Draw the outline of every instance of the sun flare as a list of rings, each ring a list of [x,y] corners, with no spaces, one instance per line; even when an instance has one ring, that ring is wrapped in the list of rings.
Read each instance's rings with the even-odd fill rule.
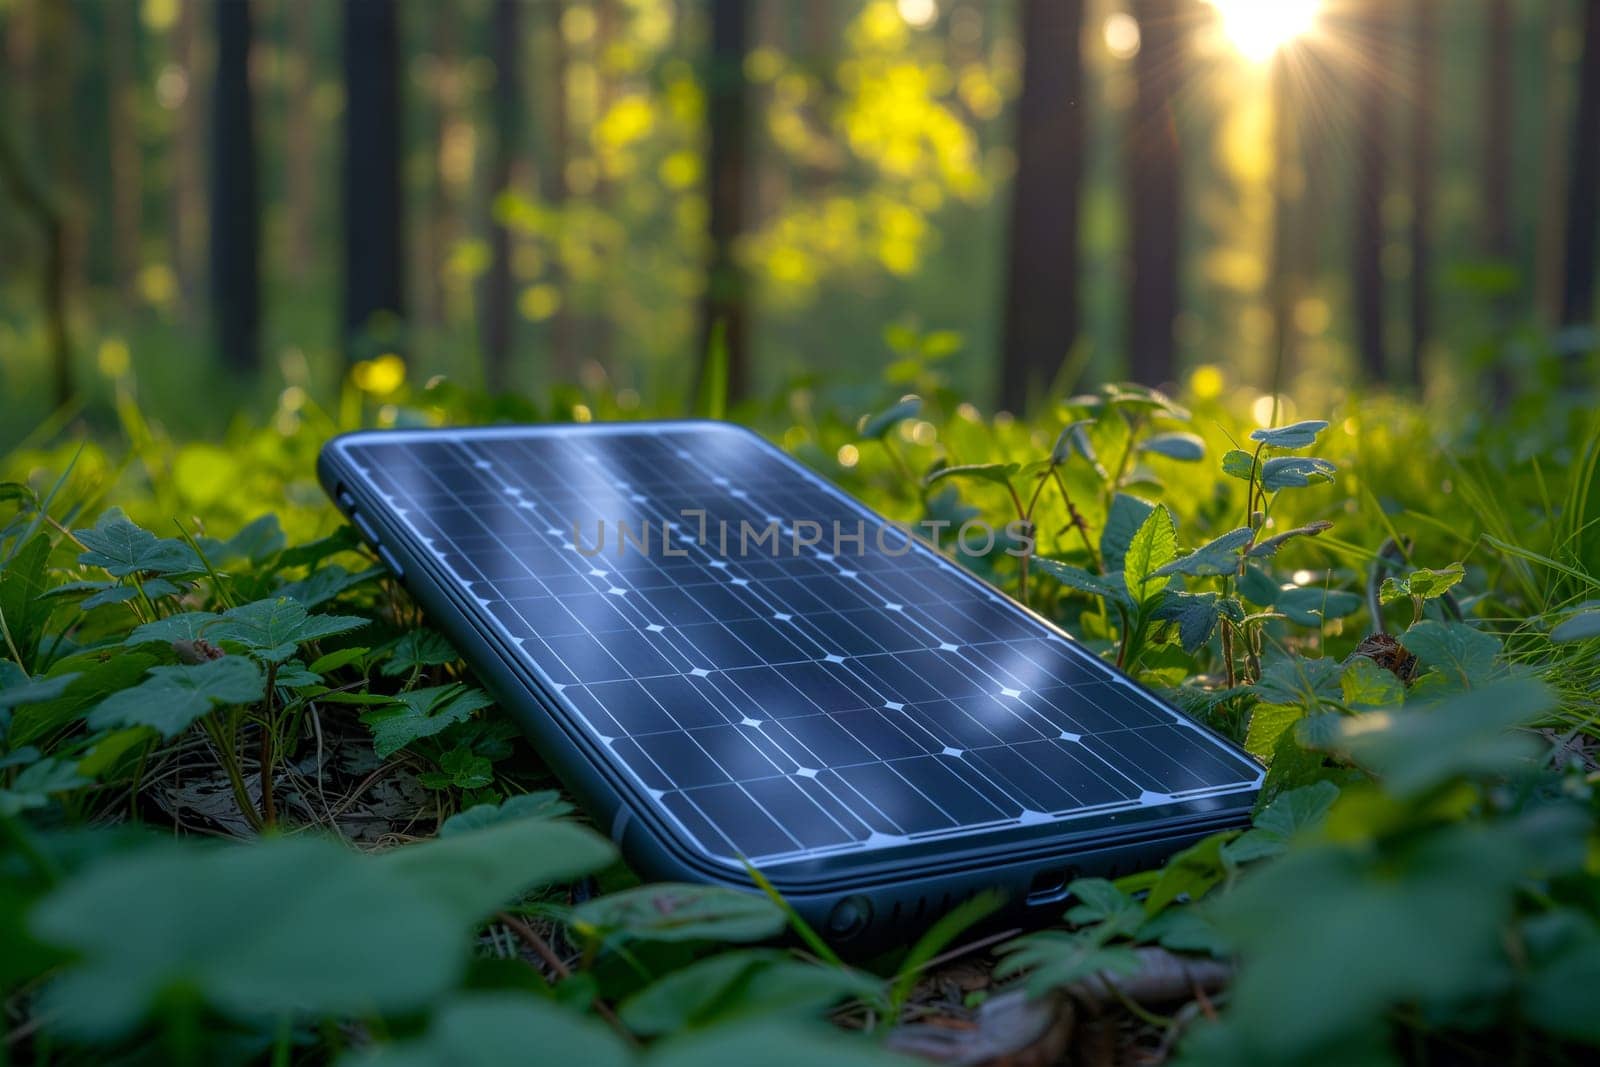
[[[1235,48],[1248,59],[1259,62],[1268,59],[1281,48],[1315,29],[1321,6],[1321,0],[1209,0],[1221,17],[1224,33]]]

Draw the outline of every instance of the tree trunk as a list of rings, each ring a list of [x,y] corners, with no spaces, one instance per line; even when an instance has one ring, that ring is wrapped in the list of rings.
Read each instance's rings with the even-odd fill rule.
[[[1084,117],[1080,39],[1084,13],[1084,0],[1021,0],[1021,39],[1024,44],[1022,84],[1016,121],[1017,168],[1011,207],[1009,258],[1002,361],[1001,405],[1019,413],[1026,408],[1031,392],[1053,385],[1079,336],[1077,266]]]
[[[236,370],[253,372],[260,367],[260,282],[259,275],[260,207],[257,184],[255,132],[249,70],[252,33],[249,0],[217,0],[214,7],[217,48],[217,64],[213,98],[210,249],[212,326],[222,364]]]
[[[495,218],[494,202],[510,189],[517,151],[521,142],[522,104],[520,9],[523,0],[495,0],[492,12],[492,58],[496,72],[492,102],[495,143],[489,182],[491,263],[485,280],[481,330],[487,383],[492,390],[503,391],[510,386],[510,365],[513,342],[513,285],[510,230]]]
[[[207,95],[200,32],[200,0],[178,0],[178,14],[175,29],[175,62],[184,75],[184,92],[177,108],[173,137],[172,260],[185,315],[194,316],[200,305],[202,265],[206,208],[203,128]]]
[[[316,22],[314,0],[289,0],[287,10],[289,24],[287,45],[291,59],[287,67],[287,112],[284,125],[285,185],[288,261],[292,274],[303,283],[316,264],[317,153],[316,148],[317,125],[314,112],[316,61]]]
[[[1135,59],[1136,98],[1128,116],[1127,169],[1131,271],[1129,305],[1128,347],[1132,380],[1157,387],[1176,380],[1175,327],[1179,310],[1182,213],[1181,154],[1173,106],[1183,75],[1182,0],[1137,0],[1132,9],[1141,29],[1141,47]]]
[[[40,301],[44,316],[47,352],[52,370],[52,397],[57,407],[64,407],[71,399],[74,387],[73,354],[67,310],[69,280],[66,231],[58,201],[51,193],[47,183],[32,170],[0,115],[0,182],[10,188],[12,196],[39,228],[43,250],[39,273]]]
[[[1489,0],[1485,37],[1484,127],[1481,148],[1481,214],[1483,222],[1482,242],[1485,258],[1498,266],[1511,268],[1516,257],[1513,221],[1514,84],[1512,58],[1514,24],[1511,0]],[[1516,387],[1508,366],[1503,346],[1511,326],[1511,291],[1495,293],[1492,310],[1494,337],[1488,383],[1489,397],[1497,410],[1504,410]]]
[[[707,377],[716,371],[711,362],[715,342],[725,349],[727,395],[731,402],[746,397],[750,383],[745,278],[735,255],[745,216],[746,152],[746,94],[743,63],[747,40],[747,8],[745,0],[711,0],[712,42],[707,80],[709,139],[709,233],[711,248],[700,333],[700,369],[697,377],[700,390],[712,384]]]
[[[1388,21],[1384,16],[1384,0],[1367,0],[1359,22],[1363,58],[1352,68],[1359,87],[1355,102],[1356,154],[1356,180],[1352,242],[1352,287],[1358,355],[1365,379],[1372,384],[1387,381],[1388,369],[1386,349],[1385,283],[1382,266],[1385,232],[1383,208],[1386,192],[1388,161],[1388,124],[1390,89],[1385,83],[1386,57],[1392,53],[1382,44],[1388,40]]]
[[[139,81],[137,71],[141,26],[136,9],[129,5],[114,3],[106,6],[107,32],[107,104],[110,156],[113,261],[115,282],[124,301],[131,303],[136,291],[142,257],[143,189],[142,155],[139,140]]]
[[[1412,384],[1420,389],[1426,384],[1425,361],[1432,330],[1432,291],[1433,271],[1431,238],[1436,162],[1434,144],[1437,124],[1436,107],[1438,72],[1438,0],[1415,0],[1415,15],[1411,145],[1412,149],[1411,186],[1412,214],[1410,231],[1411,265],[1410,313],[1411,321],[1410,371]]]
[[[540,171],[540,194],[546,205],[559,211],[567,202],[569,193],[566,168],[571,156],[571,127],[567,89],[567,53],[561,25],[566,0],[551,0],[548,6],[550,51],[546,57],[549,137],[546,166]],[[549,282],[558,290],[559,303],[550,321],[550,343],[553,379],[562,382],[574,380],[578,372],[575,318],[572,308],[574,294],[561,258],[561,241],[557,238],[548,259]]]
[[[400,93],[397,14],[394,0],[346,0],[344,8],[343,60],[346,94],[344,125],[343,209],[344,219],[344,291],[343,320],[347,355],[354,359],[366,354],[360,342],[377,326],[388,341],[396,324],[375,321],[375,317],[400,316],[404,313],[403,272]]]
[[[1583,11],[1583,46],[1579,75],[1579,91],[1572,142],[1572,157],[1566,216],[1566,246],[1560,322],[1563,326],[1592,325],[1595,315],[1596,254],[1600,225],[1600,148],[1600,0],[1585,0]],[[1570,357],[1571,372],[1576,375],[1582,354]]]

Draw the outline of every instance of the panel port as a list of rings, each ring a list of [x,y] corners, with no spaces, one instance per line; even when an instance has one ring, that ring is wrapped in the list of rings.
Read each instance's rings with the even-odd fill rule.
[[[1027,906],[1035,906],[1056,903],[1068,897],[1067,887],[1071,873],[1068,867],[1040,869],[1033,877],[1026,899]]]

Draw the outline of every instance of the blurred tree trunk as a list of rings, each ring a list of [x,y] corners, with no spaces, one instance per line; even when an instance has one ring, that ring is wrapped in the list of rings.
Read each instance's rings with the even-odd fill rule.
[[[1295,92],[1289,62],[1289,47],[1283,47],[1272,57],[1269,75],[1273,126],[1273,240],[1268,281],[1268,300],[1273,326],[1273,344],[1270,393],[1275,397],[1287,388],[1298,369],[1296,324],[1293,316],[1299,294],[1294,234],[1294,211],[1300,158],[1297,125],[1298,96]]]
[[[141,24],[136,9],[129,4],[113,3],[106,5],[107,79],[107,107],[109,134],[114,278],[123,301],[134,302],[141,263],[143,174],[139,132],[139,80],[137,72]]]
[[[288,259],[292,274],[302,283],[313,270],[316,262],[316,203],[317,199],[316,146],[317,126],[314,111],[316,63],[316,22],[314,0],[288,0],[287,82],[288,104],[285,120],[285,186]]]
[[[1000,404],[1011,411],[1023,412],[1033,391],[1053,386],[1079,336],[1078,280],[1079,190],[1082,167],[1084,115],[1080,42],[1084,13],[1084,0],[1022,0],[1020,38],[1024,46],[1022,84],[1016,119],[1017,170],[1012,195]]]
[[[567,90],[568,58],[562,24],[565,0],[550,0],[542,61],[536,68],[546,72],[541,95],[548,134],[544,144],[544,164],[538,171],[539,195],[558,219],[546,266],[548,284],[554,287],[558,296],[557,305],[549,320],[550,374],[554,381],[567,382],[576,378],[578,361],[573,310],[574,293],[564,268],[562,211],[569,197],[567,166],[571,156],[571,124]]]
[[[464,92],[459,20],[462,12],[454,3],[435,4],[430,25],[432,67],[430,85],[432,91],[427,124],[432,166],[428,170],[426,216],[417,227],[416,304],[420,319],[435,323],[450,319],[449,287],[445,284],[445,265],[463,230],[460,207],[470,178],[470,159],[464,169],[460,156],[467,148],[472,132],[461,115]]]
[[[343,62],[345,83],[343,194],[344,236],[344,296],[343,319],[347,356],[360,356],[358,341],[376,324],[373,317],[404,314],[403,279],[400,82],[397,16],[394,0],[344,0]]]
[[[40,301],[44,317],[47,353],[52,373],[52,397],[58,408],[71,401],[74,386],[73,354],[67,310],[69,279],[66,228],[59,203],[45,180],[34,171],[0,115],[0,182],[9,188],[11,195],[39,229],[43,251],[39,268]]]
[[[510,365],[514,333],[513,306],[512,241],[509,229],[496,218],[495,201],[511,187],[515,160],[520,143],[523,118],[522,98],[520,8],[523,0],[495,0],[492,12],[492,59],[495,69],[492,105],[495,142],[489,177],[491,263],[485,280],[481,330],[487,383],[492,390],[502,391],[510,387]]]
[[[179,0],[174,43],[175,61],[183,75],[183,94],[177,108],[173,138],[172,260],[185,314],[193,318],[199,308],[206,208],[203,142],[204,105],[207,98],[200,37],[200,0]]]
[[[1410,366],[1411,383],[1420,389],[1427,383],[1425,361],[1432,334],[1432,294],[1433,272],[1431,233],[1435,190],[1438,62],[1438,0],[1415,0],[1413,79],[1411,93],[1411,189],[1412,215],[1410,229],[1411,269],[1410,304],[1411,331]]]
[[[1360,56],[1352,68],[1359,85],[1356,97],[1356,181],[1352,243],[1352,287],[1358,351],[1362,370],[1368,382],[1384,382],[1388,374],[1385,284],[1382,263],[1385,238],[1383,207],[1386,194],[1388,159],[1388,120],[1392,92],[1385,79],[1390,54],[1387,21],[1384,16],[1385,0],[1366,0],[1359,22]]]
[[[1135,58],[1136,95],[1127,120],[1127,172],[1131,266],[1128,339],[1131,378],[1154,387],[1176,380],[1175,329],[1180,303],[1182,204],[1182,157],[1173,107],[1184,70],[1182,9],[1185,0],[1136,0],[1132,10],[1141,30],[1141,46]]]
[[[709,233],[711,248],[700,332],[698,390],[707,387],[714,339],[720,338],[726,357],[727,395],[731,402],[746,397],[750,382],[745,279],[736,257],[736,245],[743,228],[745,216],[747,105],[743,63],[748,41],[746,0],[711,0],[711,52],[707,77],[709,140]]]
[[[1541,78],[1539,178],[1537,224],[1535,239],[1534,305],[1540,324],[1550,330],[1561,320],[1561,298],[1566,247],[1564,228],[1567,193],[1567,149],[1572,130],[1569,113],[1572,105],[1571,79],[1553,73],[1565,71],[1565,42],[1574,32],[1575,5],[1564,3],[1540,5],[1543,23],[1542,62],[1554,76]]]
[[[1485,258],[1498,267],[1511,268],[1516,258],[1513,216],[1514,83],[1512,57],[1514,24],[1511,0],[1489,0],[1484,39],[1485,78],[1483,103],[1485,120],[1481,145],[1481,185],[1482,239]],[[1494,335],[1488,389],[1492,404],[1502,410],[1516,388],[1502,349],[1511,324],[1512,310],[1509,290],[1495,294],[1492,311]]]
[[[214,7],[217,48],[217,62],[213,98],[210,244],[212,325],[222,365],[251,373],[260,367],[260,205],[257,186],[255,130],[250,80],[251,24],[249,0],[217,0]]]
[[[1600,0],[1585,0],[1583,11],[1583,47],[1579,70],[1579,91],[1572,142],[1572,157],[1566,216],[1567,239],[1560,321],[1563,326],[1593,325],[1595,314],[1596,256],[1600,226]],[[1576,354],[1569,359],[1570,374],[1577,375],[1582,356]]]

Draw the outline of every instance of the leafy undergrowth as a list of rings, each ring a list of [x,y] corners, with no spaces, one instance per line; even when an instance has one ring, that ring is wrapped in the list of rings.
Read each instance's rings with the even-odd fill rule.
[[[1253,829],[1208,837],[1154,872],[1076,882],[1058,928],[1000,938],[969,933],[992,904],[981,897],[944,917],[918,945],[847,966],[769,895],[636,883],[601,836],[585,827],[449,646],[320,499],[310,462],[326,436],[359,423],[633,415],[602,397],[567,397],[542,410],[462,396],[438,385],[368,411],[354,394],[336,418],[294,398],[266,430],[241,429],[224,445],[174,445],[124,404],[125,450],[46,439],[7,458],[0,537],[0,966],[6,1058],[18,1061],[302,1062],[891,1063],[906,1057],[1211,1063],[1580,1060],[1600,1038],[1600,870],[1594,789],[1600,500],[1592,499],[1600,435],[1561,418],[1446,447],[1420,410],[1371,400],[1346,417],[1300,421],[1201,379],[1187,405],[1130,385],[1065,400],[1034,421],[985,418],[947,394],[913,336],[893,382],[920,390],[858,420],[818,413],[803,393],[752,417],[795,453],[897,520],[940,522],[946,548],[978,517],[1015,534],[964,560],[1263,760],[1270,773]]]

